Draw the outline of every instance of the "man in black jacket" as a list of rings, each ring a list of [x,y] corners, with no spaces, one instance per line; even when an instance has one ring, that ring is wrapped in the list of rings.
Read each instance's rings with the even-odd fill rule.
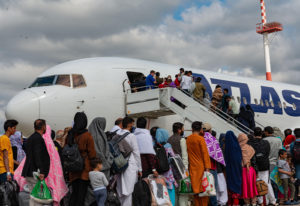
[[[256,161],[258,172],[258,178],[262,180],[267,184],[268,184],[268,193],[266,199],[267,206],[270,201],[270,204],[274,205],[276,204],[276,200],[274,194],[274,193],[269,176],[269,172],[270,164],[269,160],[270,150],[270,145],[268,141],[262,139],[262,136],[263,132],[261,128],[257,127],[255,128],[254,129],[254,137],[253,139],[249,139],[248,144],[252,146],[253,147],[255,151]],[[259,204],[263,204],[263,197],[258,197],[258,202]]]
[[[22,173],[22,176],[26,178],[30,191],[32,191],[32,190],[35,185],[37,181],[33,177],[33,172],[37,172],[39,170],[40,172],[39,179],[42,180],[48,176],[50,165],[50,158],[47,150],[46,145],[42,136],[46,131],[46,124],[45,120],[39,119],[34,122],[34,126],[35,132],[28,138],[26,148],[26,159]]]

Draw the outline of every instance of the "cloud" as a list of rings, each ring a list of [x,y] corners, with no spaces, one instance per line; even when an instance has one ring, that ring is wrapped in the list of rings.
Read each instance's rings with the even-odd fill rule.
[[[259,2],[246,0],[229,0],[225,1],[217,0],[189,0],[185,1],[181,0],[150,1],[146,0],[53,0],[11,0],[0,2],[0,22],[1,26],[0,41],[1,48],[0,53],[0,109],[17,92],[31,83],[39,73],[52,66],[65,61],[81,58],[99,56],[120,56],[145,59],[166,63],[189,66],[205,70],[221,71],[225,73],[264,79],[265,73],[264,54],[262,46],[262,37],[255,32],[256,23],[260,22]],[[288,1],[267,1],[267,10],[269,19],[281,21],[284,26],[284,31],[276,35],[272,42],[271,53],[273,80],[298,84],[298,78],[300,62],[298,55],[300,51],[299,31],[300,23],[298,8],[300,8],[300,1],[296,0]],[[180,18],[174,17],[175,12]]]

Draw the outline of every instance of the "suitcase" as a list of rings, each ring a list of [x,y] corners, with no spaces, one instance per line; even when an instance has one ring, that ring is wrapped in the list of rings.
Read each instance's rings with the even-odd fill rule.
[[[171,166],[173,173],[174,178],[178,181],[179,181],[188,177],[189,175],[187,169],[186,169],[180,156],[181,155],[176,155],[174,156],[169,158]]]

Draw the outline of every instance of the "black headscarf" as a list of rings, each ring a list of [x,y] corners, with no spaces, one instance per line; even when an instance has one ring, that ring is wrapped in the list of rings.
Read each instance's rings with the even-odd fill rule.
[[[220,148],[221,148],[223,153],[225,152],[225,134],[223,133],[221,133],[219,138],[219,142]]]
[[[74,119],[74,123],[73,127],[68,133],[67,140],[68,144],[73,144],[74,142],[74,137],[82,134],[88,131],[86,128],[87,128],[87,124],[88,122],[86,114],[83,112],[77,112],[75,115]]]
[[[86,132],[87,132],[87,126],[88,122],[86,114],[83,112],[78,112],[75,114],[74,121],[73,131],[75,135],[80,135]]]

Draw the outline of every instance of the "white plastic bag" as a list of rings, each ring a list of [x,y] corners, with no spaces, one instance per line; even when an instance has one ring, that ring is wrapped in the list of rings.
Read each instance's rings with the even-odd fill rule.
[[[204,192],[200,193],[199,194],[200,197],[211,196],[216,196],[216,191],[215,186],[214,179],[213,175],[209,172],[204,172],[204,174],[202,180],[202,187]]]
[[[172,205],[170,199],[168,192],[168,190],[166,186],[164,178],[161,176],[155,178],[151,175],[147,178],[149,179],[150,187],[151,191],[154,196],[156,203],[159,206],[170,206]]]

